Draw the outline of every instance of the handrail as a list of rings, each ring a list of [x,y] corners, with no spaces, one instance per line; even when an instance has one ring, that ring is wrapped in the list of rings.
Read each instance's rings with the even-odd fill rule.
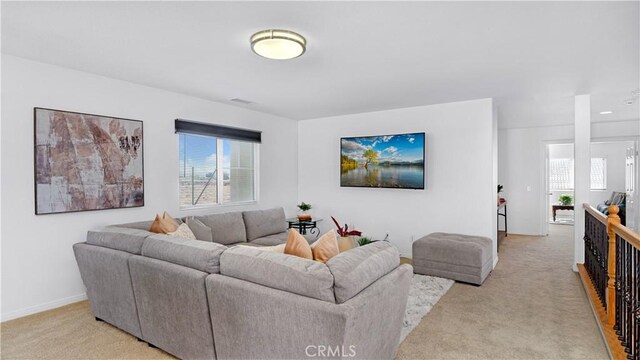
[[[594,219],[606,227],[606,234],[599,233],[591,226],[587,227],[585,218],[585,244],[589,243],[589,248],[585,247],[585,264],[578,264],[581,279],[600,325],[610,353],[614,359],[626,359],[628,355],[638,360],[638,354],[635,347],[628,347],[629,343],[624,343],[620,327],[616,320],[620,317],[618,306],[627,304],[620,303],[621,299],[617,269],[623,270],[622,266],[626,264],[624,257],[617,252],[616,235],[621,232],[626,235],[621,237],[626,242],[628,232],[625,227],[620,225],[619,210],[618,206],[612,204],[608,209],[610,216],[606,216],[588,204],[582,204],[585,211]],[[606,240],[606,249],[594,244],[602,244],[602,240]],[[622,277],[628,278],[628,272],[623,272]],[[631,235],[632,242],[640,239]],[[605,290],[602,286],[602,280],[606,281]],[[634,245],[639,250],[640,246]],[[602,302],[597,301],[599,297]],[[640,245],[640,241],[636,244]]]
[[[602,213],[588,203],[583,203],[583,208],[592,215],[598,220],[602,223],[606,225],[608,222],[607,216]]]
[[[612,227],[614,232],[627,242],[637,249],[640,249],[640,235],[636,233],[632,230],[620,224],[613,224]]]

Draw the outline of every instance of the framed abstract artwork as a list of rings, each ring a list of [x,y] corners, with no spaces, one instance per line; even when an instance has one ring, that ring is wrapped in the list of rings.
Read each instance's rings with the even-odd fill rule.
[[[34,108],[34,124],[35,204],[35,215],[122,208],[139,207],[144,205],[143,121],[41,108]]]

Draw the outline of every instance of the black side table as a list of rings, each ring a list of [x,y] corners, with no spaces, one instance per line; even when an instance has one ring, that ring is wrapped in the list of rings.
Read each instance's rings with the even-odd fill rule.
[[[301,233],[299,234],[306,235],[308,231],[310,234],[315,235],[317,239],[320,233],[320,229],[316,226],[318,222],[322,221],[322,219],[301,220],[297,218],[286,219],[288,223],[288,228],[295,228]]]

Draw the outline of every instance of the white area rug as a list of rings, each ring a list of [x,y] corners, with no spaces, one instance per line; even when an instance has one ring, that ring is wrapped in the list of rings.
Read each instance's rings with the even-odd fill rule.
[[[450,288],[454,282],[453,280],[429,276],[414,274],[413,276],[403,323],[401,333],[400,344],[405,339],[414,328],[418,325],[421,320],[432,308],[438,301]]]

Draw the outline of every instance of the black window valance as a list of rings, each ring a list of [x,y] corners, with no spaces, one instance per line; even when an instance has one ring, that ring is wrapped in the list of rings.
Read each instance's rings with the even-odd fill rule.
[[[192,121],[181,119],[175,119],[175,129],[176,133],[185,133],[225,138],[260,143],[261,141],[261,132],[259,131],[243,129],[206,123]]]

